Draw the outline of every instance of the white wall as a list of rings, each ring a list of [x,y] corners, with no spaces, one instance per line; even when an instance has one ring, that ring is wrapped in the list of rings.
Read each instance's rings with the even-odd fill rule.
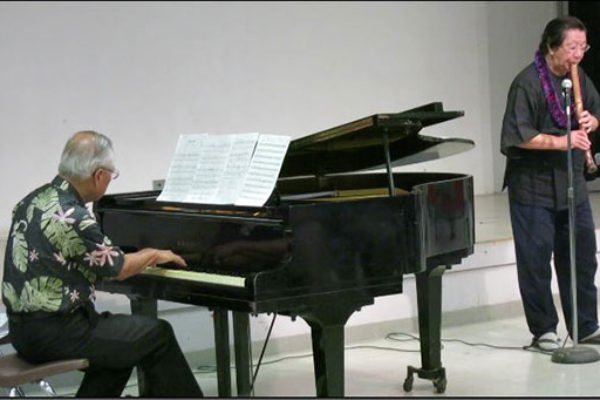
[[[110,192],[148,189],[152,179],[164,178],[178,134],[192,132],[230,133],[255,131],[299,137],[375,113],[399,111],[433,101],[442,101],[448,110],[465,110],[465,117],[425,129],[424,133],[473,139],[478,147],[467,153],[412,167],[417,170],[473,171],[477,194],[498,191],[497,126],[509,79],[528,60],[545,22],[556,12],[555,2],[496,3],[478,2],[167,2],[0,2],[0,49],[2,56],[0,83],[1,136],[0,179],[5,185],[0,204],[0,232],[8,228],[11,207],[30,189],[52,178],[65,140],[77,129],[94,129],[110,135],[115,143],[121,176],[110,188]]]
[[[0,113],[0,179],[4,187],[0,199],[0,245],[3,249],[12,207],[25,193],[53,177],[63,143],[74,131],[90,128],[108,134],[115,142],[121,177],[111,185],[110,192],[150,189],[152,180],[165,177],[178,134],[193,132],[229,133],[254,131],[299,137],[376,113],[399,111],[434,101],[442,101],[447,110],[465,110],[465,117],[424,129],[425,134],[473,139],[477,148],[461,155],[410,167],[403,170],[464,172],[474,174],[476,194],[499,192],[504,161],[499,152],[499,130],[508,87],[515,74],[530,62],[545,23],[557,14],[557,2],[164,2],[1,2],[0,7]],[[507,287],[516,288],[509,272],[496,264],[487,269],[453,273],[446,282],[452,289],[444,292],[445,309],[458,309],[518,299],[516,291],[503,291],[503,279]],[[413,316],[415,298],[408,279],[406,294],[378,300],[369,312],[353,315],[350,324],[362,324],[378,320]],[[307,332],[305,324],[280,322],[275,337]],[[455,296],[464,284],[475,289],[466,297]],[[124,301],[104,297],[105,305],[123,307]],[[266,319],[258,320],[258,338],[263,336]],[[202,348],[209,345],[203,341],[189,346]],[[209,319],[203,310],[200,319]]]

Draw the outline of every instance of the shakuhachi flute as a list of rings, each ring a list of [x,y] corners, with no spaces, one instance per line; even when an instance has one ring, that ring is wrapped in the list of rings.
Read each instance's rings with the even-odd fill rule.
[[[584,111],[582,97],[580,83],[578,72],[578,66],[575,64],[571,66],[571,77],[573,85],[573,96],[576,114],[577,118],[579,119],[583,111]],[[584,152],[586,170],[588,174],[592,174],[596,172],[598,168],[593,157],[590,148]]]

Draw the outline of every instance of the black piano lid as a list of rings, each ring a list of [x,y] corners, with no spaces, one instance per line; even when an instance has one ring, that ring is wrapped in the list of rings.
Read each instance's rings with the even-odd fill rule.
[[[389,137],[391,163],[393,167],[438,159],[466,151],[474,147],[474,142],[468,139],[448,138],[440,138],[420,135],[419,131],[424,127],[464,116],[464,111],[444,111],[442,102],[434,102],[399,113],[376,114],[365,118],[291,141],[279,177],[322,175],[385,168],[384,133]]]

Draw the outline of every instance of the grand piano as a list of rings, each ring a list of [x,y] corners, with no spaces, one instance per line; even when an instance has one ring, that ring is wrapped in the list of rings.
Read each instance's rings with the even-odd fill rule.
[[[266,313],[304,319],[311,328],[316,393],[318,397],[344,395],[344,326],[352,314],[373,303],[376,297],[402,293],[404,275],[415,274],[416,280],[422,367],[408,366],[404,390],[412,390],[414,375],[431,380],[439,394],[446,389],[446,374],[441,362],[441,281],[443,272],[474,252],[473,179],[469,174],[447,173],[399,173],[392,170],[396,166],[437,159],[467,150],[475,146],[471,140],[420,135],[422,128],[460,117],[463,111],[444,111],[441,103],[435,102],[402,112],[377,114],[291,141],[274,192],[263,207],[242,207],[157,201],[159,190],[106,195],[94,205],[95,214],[105,233],[126,252],[148,247],[171,249],[186,259],[189,269],[183,270],[167,265],[149,268],[143,273],[123,281],[107,280],[98,284],[97,290],[128,295],[131,301],[132,312],[157,316],[157,300],[204,306],[213,310],[219,396],[231,396],[228,312],[233,313],[237,386],[239,395],[249,395],[252,385],[249,316]],[[139,384],[144,385],[144,375],[138,374]]]

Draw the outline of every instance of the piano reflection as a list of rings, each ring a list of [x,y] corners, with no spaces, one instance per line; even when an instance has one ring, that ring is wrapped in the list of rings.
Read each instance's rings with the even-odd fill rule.
[[[443,272],[474,252],[473,181],[471,175],[454,173],[399,173],[392,170],[396,166],[437,159],[467,150],[475,146],[471,140],[432,137],[419,134],[422,128],[462,116],[462,111],[444,111],[441,103],[431,103],[408,111],[375,115],[294,140],[290,144],[274,191],[264,207],[241,207],[205,204],[156,202],[159,191],[132,192],[105,196],[93,206],[103,231],[127,252],[146,247],[167,248],[184,256],[191,269],[183,271],[164,266],[149,268],[143,273],[123,281],[103,281],[97,290],[129,295],[133,312],[157,315],[157,299],[209,307],[214,310],[219,396],[231,396],[227,311],[233,311],[238,395],[248,395],[251,385],[248,314],[272,313],[305,319],[311,329],[316,390],[318,396],[344,396],[344,325],[352,314],[373,303],[375,297],[402,293],[404,274],[415,274],[416,279],[422,367],[409,367],[403,389],[411,391],[414,374],[432,381],[439,394],[446,389],[446,374],[441,362],[441,280]]]

